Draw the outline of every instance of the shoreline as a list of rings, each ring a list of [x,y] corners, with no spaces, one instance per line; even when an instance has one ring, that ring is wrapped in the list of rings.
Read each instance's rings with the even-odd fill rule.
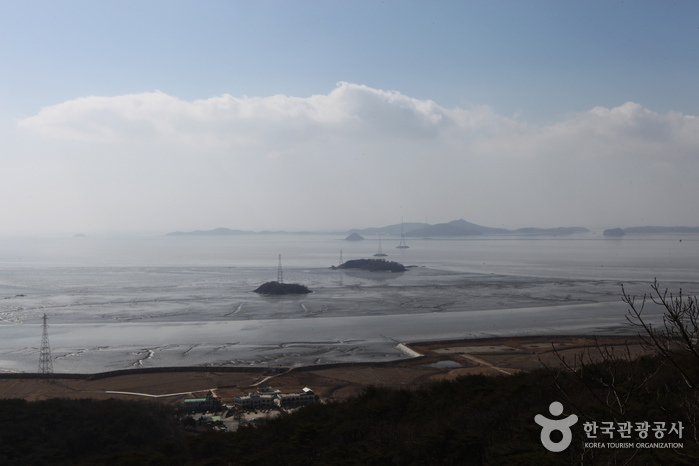
[[[411,357],[395,345],[401,342],[445,341],[467,339],[476,341],[484,338],[547,335],[629,335],[636,331],[625,319],[627,309],[622,302],[572,303],[544,306],[484,310],[437,312],[422,307],[419,313],[374,315],[363,309],[360,315],[325,316],[324,308],[313,305],[303,305],[305,319],[295,315],[272,319],[235,319],[227,321],[208,320],[161,322],[111,322],[87,324],[61,323],[49,326],[49,334],[57,372],[69,374],[91,374],[148,367],[230,367],[315,365],[319,363],[366,362],[373,363]],[[37,367],[36,346],[41,329],[37,326],[25,325],[12,327],[0,327],[0,360],[7,373],[34,372]],[[648,319],[653,323],[661,319],[661,312],[650,307]],[[402,297],[412,302],[411,295]]]
[[[262,383],[284,390],[295,391],[308,386],[324,399],[343,399],[357,394],[369,386],[401,387],[414,386],[469,374],[503,375],[539,369],[545,364],[558,366],[557,354],[567,357],[586,351],[594,358],[595,345],[624,349],[634,356],[647,354],[638,335],[539,335],[528,336],[496,337],[403,343],[397,345],[419,356],[379,362],[353,362],[284,367],[247,366],[241,367],[227,366],[168,367],[127,369],[91,374],[62,374],[6,373],[0,374],[0,398],[22,398],[31,401],[58,397],[104,399],[108,398],[149,399],[167,403],[177,403],[187,397],[213,389],[226,401],[256,389]]]

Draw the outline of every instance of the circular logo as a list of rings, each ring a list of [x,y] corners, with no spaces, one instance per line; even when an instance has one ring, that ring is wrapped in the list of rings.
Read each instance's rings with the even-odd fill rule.
[[[562,419],[550,419],[538,413],[534,419],[536,423],[542,427],[540,438],[543,446],[551,452],[560,452],[566,449],[570,444],[572,440],[572,433],[570,429],[577,421],[578,417],[574,414]],[[563,405],[559,402],[555,401],[550,404],[549,409],[550,414],[554,416],[560,416],[563,412]],[[560,431],[562,434],[562,439],[557,442],[551,441],[551,433],[554,431]]]

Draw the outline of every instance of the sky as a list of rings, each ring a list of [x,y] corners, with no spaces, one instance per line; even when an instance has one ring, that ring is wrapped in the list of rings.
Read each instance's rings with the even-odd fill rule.
[[[0,235],[140,233],[162,233],[222,227],[246,230],[339,231],[409,222],[441,223],[461,218],[481,225],[504,228],[578,226],[596,229],[649,225],[699,225],[699,1],[403,1],[27,0],[0,0]]]

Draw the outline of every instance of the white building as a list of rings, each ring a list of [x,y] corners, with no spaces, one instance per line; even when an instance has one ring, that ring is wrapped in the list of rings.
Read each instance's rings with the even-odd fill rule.
[[[280,408],[294,408],[314,403],[317,401],[317,397],[311,389],[306,387],[301,392],[281,394],[277,395],[276,402]]]
[[[236,396],[234,399],[234,405],[244,410],[259,409],[272,409],[275,405],[275,399],[277,395],[273,394],[255,394],[249,393],[248,395]]]
[[[263,409],[268,409],[276,407],[287,408],[293,408],[317,402],[317,398],[313,391],[309,388],[305,388],[300,392],[282,394],[279,390],[275,390],[270,387],[266,387],[258,390],[257,394],[248,393],[248,395],[236,396],[234,399],[234,405],[244,410]]]

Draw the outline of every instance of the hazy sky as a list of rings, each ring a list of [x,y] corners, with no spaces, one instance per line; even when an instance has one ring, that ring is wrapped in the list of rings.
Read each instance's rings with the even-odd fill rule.
[[[335,230],[411,222],[437,223],[462,218],[482,225],[507,228],[569,226],[600,228],[651,225],[699,225],[699,1],[308,1],[0,0],[0,234],[154,232],[225,227],[241,229]]]

